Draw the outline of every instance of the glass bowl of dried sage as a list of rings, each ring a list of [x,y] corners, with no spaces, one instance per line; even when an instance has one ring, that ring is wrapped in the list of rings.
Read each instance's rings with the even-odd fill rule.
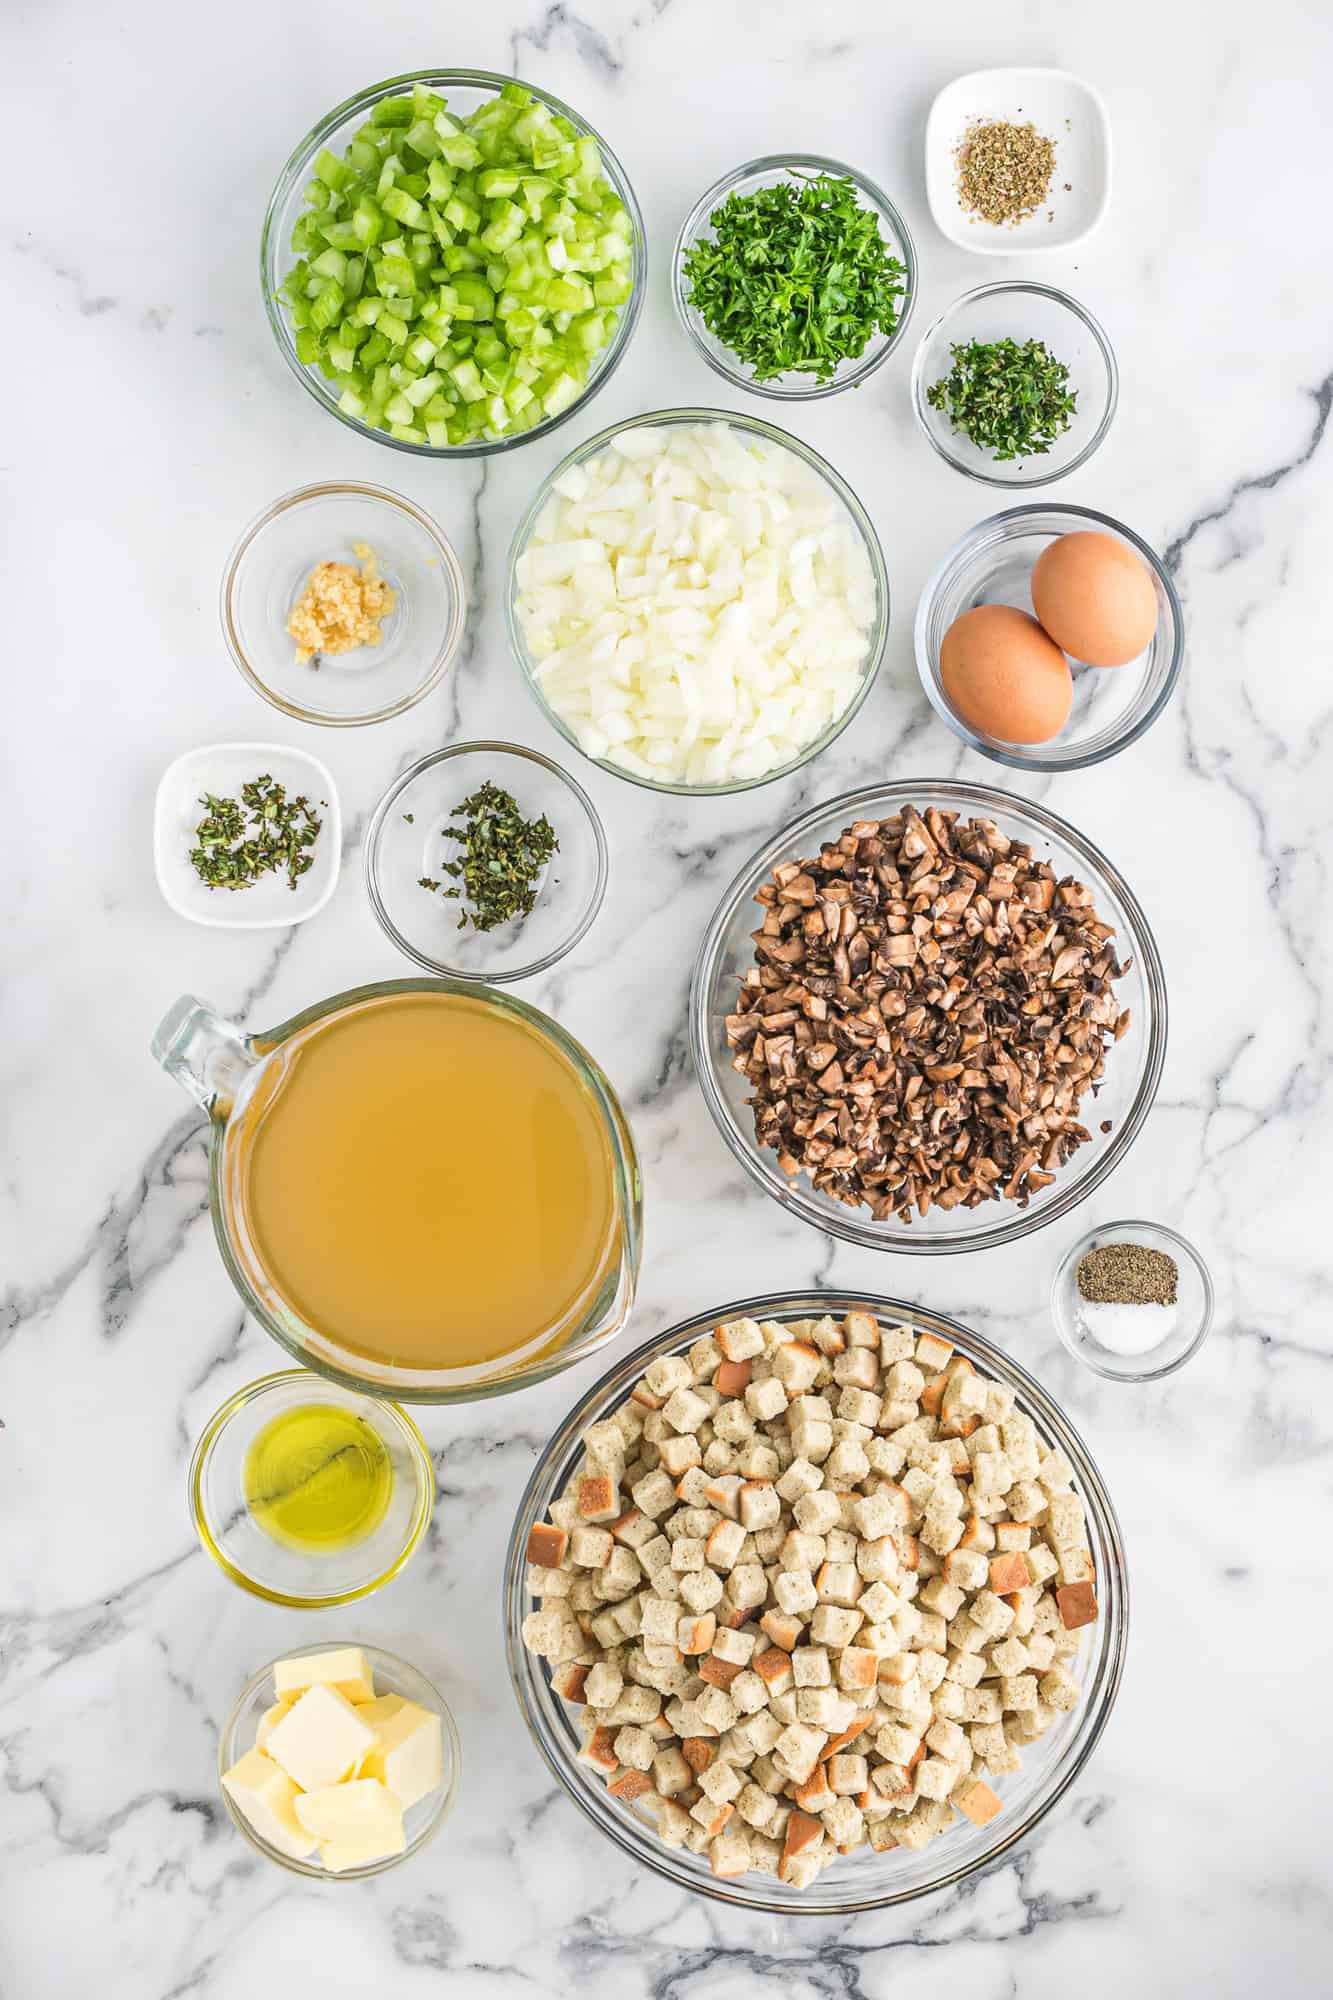
[[[451,746],[423,757],[392,783],[376,807],[364,848],[367,886],[377,919],[399,950],[424,970],[437,975],[494,984],[511,982],[546,970],[573,949],[586,934],[600,910],[608,877],[608,850],[602,823],[588,795],[571,775],[538,751],[500,741],[474,741]]]

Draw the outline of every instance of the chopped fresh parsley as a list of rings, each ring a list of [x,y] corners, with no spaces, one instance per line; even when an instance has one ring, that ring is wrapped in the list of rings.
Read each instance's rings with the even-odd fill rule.
[[[788,373],[810,374],[822,384],[831,381],[842,361],[859,357],[876,334],[891,335],[898,321],[906,271],[881,237],[878,215],[858,204],[852,182],[846,177],[792,173],[789,180],[745,194],[734,192],[709,216],[713,239],[700,239],[687,251],[683,267],[691,302],[710,332],[763,382]]]

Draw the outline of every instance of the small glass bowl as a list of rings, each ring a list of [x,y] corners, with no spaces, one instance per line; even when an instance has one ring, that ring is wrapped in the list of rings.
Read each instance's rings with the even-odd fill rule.
[[[953,1318],[904,1301],[863,1293],[824,1290],[746,1299],[679,1323],[619,1358],[587,1392],[546,1444],[519,1504],[505,1562],[504,1613],[507,1662],[521,1713],[543,1759],[572,1801],[615,1847],[676,1887],[745,1909],[824,1917],[902,1904],[970,1877],[1026,1837],[1078,1779],[1102,1735],[1119,1691],[1128,1641],[1129,1581],[1119,1523],[1102,1476],[1078,1433],[1045,1389],[1010,1356]],[[573,1708],[554,1693],[548,1663],[528,1650],[522,1639],[523,1616],[534,1605],[527,1589],[526,1542],[531,1525],[543,1519],[584,1456],[586,1430],[619,1410],[642,1372],[657,1358],[683,1352],[718,1324],[741,1316],[787,1321],[854,1310],[936,1333],[987,1376],[1015,1391],[1017,1409],[1032,1419],[1043,1439],[1068,1457],[1084,1507],[1097,1580],[1098,1618],[1080,1631],[1080,1652],[1069,1664],[1080,1684],[1079,1698],[1037,1742],[1023,1748],[1021,1769],[996,1781],[1004,1809],[982,1828],[960,1820],[922,1850],[857,1851],[826,1870],[804,1891],[757,1871],[730,1879],[714,1877],[707,1857],[664,1846],[645,1812],[621,1804],[578,1754],[582,1743]]]
[[[374,812],[365,847],[366,884],[382,929],[405,955],[425,970],[442,976],[505,984],[544,971],[563,957],[584,937],[600,910],[608,879],[608,850],[600,818],[583,788],[551,759],[517,744],[482,741],[455,745],[425,756],[391,785]],[[457,843],[444,841],[444,831],[455,808],[488,779],[511,794],[524,818],[548,817],[560,847],[547,865],[532,913],[486,932],[458,926],[464,904],[423,888],[421,877],[441,878],[441,863],[462,853]]]
[[[397,1694],[439,1714],[442,1726],[443,1775],[440,1785],[404,1812],[405,1849],[358,1868],[331,1872],[316,1860],[290,1856],[273,1847],[253,1827],[220,1784],[221,1776],[254,1746],[259,1719],[274,1702],[272,1675],[278,1660],[271,1661],[252,1676],[241,1691],[219,1735],[217,1765],[220,1798],[232,1824],[260,1854],[287,1871],[321,1882],[357,1881],[384,1874],[417,1854],[439,1831],[457,1799],[460,1765],[460,1743],[452,1712],[434,1685],[412,1665],[384,1649],[353,1639],[334,1637],[286,1650],[279,1658],[286,1661],[347,1646],[359,1646],[372,1668],[376,1694]]]
[[[1051,1284],[1051,1312],[1064,1347],[1079,1361],[1107,1380],[1135,1383],[1153,1381],[1177,1371],[1199,1351],[1209,1331],[1213,1317],[1214,1293],[1210,1273],[1201,1255],[1187,1240],[1163,1225],[1129,1219],[1102,1224],[1076,1241],[1061,1260]],[[1083,1320],[1077,1277],[1078,1266],[1086,1253],[1106,1245],[1125,1242],[1161,1251],[1175,1260],[1178,1271],[1178,1299],[1170,1331],[1149,1350],[1126,1356],[1102,1344]]]
[[[1087,768],[1119,753],[1145,733],[1169,702],[1181,673],[1185,650],[1184,614],[1174,584],[1155,550],[1123,523],[1089,508],[1038,502],[1012,508],[978,522],[948,551],[923,588],[915,616],[914,643],[919,676],[931,705],[957,736],[979,753],[1009,767],[1043,774]],[[1045,548],[1062,534],[1084,530],[1107,533],[1128,546],[1149,569],[1158,606],[1157,626],[1151,643],[1138,658],[1114,669],[1088,667],[1070,658],[1074,684],[1071,714],[1059,736],[1046,743],[1023,746],[980,732],[956,714],[944,690],[939,661],[944,637],[958,616],[981,605],[1006,605],[1032,614],[1030,583],[1033,566]]]
[[[436,523],[412,501],[376,485],[328,481],[283,495],[248,526],[235,546],[223,576],[220,602],[223,634],[232,659],[252,688],[273,706],[299,721],[346,728],[386,720],[414,706],[437,686],[456,655],[465,625],[466,593],[463,571],[453,548]],[[329,559],[359,565],[357,546],[368,548],[396,599],[394,609],[382,623],[381,643],[298,665],[286,622],[316,564]]]
[[[983,483],[1006,488],[1028,488],[1054,483],[1085,463],[1105,440],[1118,404],[1118,373],[1114,354],[1105,333],[1088,309],[1065,293],[1035,282],[1007,281],[979,287],[959,297],[930,327],[917,349],[912,372],[912,398],[917,419],[933,449],[955,469]],[[1043,341],[1051,354],[1069,369],[1069,388],[1077,394],[1077,407],[1068,428],[1045,454],[1001,462],[953,427],[947,413],[928,404],[926,391],[951,370],[951,346],[1006,338],[1022,343],[1031,338]]]
[[[615,372],[637,323],[646,287],[646,235],[637,199],[623,167],[600,134],[563,101],[525,80],[523,88],[576,129],[577,134],[597,140],[603,176],[623,203],[632,223],[631,294],[619,311],[613,336],[595,360],[580,395],[557,415],[507,436],[442,448],[393,437],[387,431],[365,424],[340,408],[337,385],[326,380],[317,367],[302,363],[296,352],[294,331],[280,289],[295,259],[291,247],[292,229],[305,207],[305,192],[318,153],[326,147],[341,158],[354,133],[381,100],[410,92],[418,82],[446,96],[452,113],[466,116],[520,79],[486,70],[461,69],[411,71],[368,87],[332,109],[296,147],[283,169],[269,202],[260,243],[260,279],[266,314],[283,359],[305,388],[327,412],[365,439],[430,460],[466,459],[503,452],[542,438],[575,415]]]
[[[766,157],[743,164],[709,188],[683,222],[672,255],[672,294],[677,314],[694,347],[713,371],[738,388],[779,401],[791,402],[817,400],[864,383],[888,357],[904,335],[914,307],[917,287],[917,263],[914,243],[903,216],[873,182],[849,166],[819,155],[791,154]],[[749,368],[711,332],[690,299],[684,264],[687,253],[709,233],[712,213],[734,193],[749,195],[759,189],[787,183],[793,173],[809,177],[822,174],[851,180],[860,206],[876,214],[886,246],[905,268],[904,291],[899,301],[899,318],[891,334],[876,334],[859,357],[844,359],[829,382],[820,384],[812,375],[792,372],[771,381],[758,382]]]
[[[840,735],[863,705],[880,670],[887,643],[890,621],[889,583],[881,545],[868,513],[842,477],[810,445],[763,419],[715,409],[692,407],[650,412],[610,426],[578,446],[546,477],[516,528],[509,551],[505,611],[510,646],[531,694],[547,720],[581,756],[588,756],[571,728],[547,702],[518,614],[517,563],[557,485],[570,470],[597,456],[613,439],[638,428],[720,423],[793,453],[823,481],[861,539],[875,584],[876,607],[861,684],[845,710],[792,760],[758,776],[706,785],[646,778],[602,757],[588,760],[617,778],[653,791],[686,796],[717,796],[742,792],[776,782],[805,766]]]
[[[783,1210],[830,1236],[873,1250],[934,1257],[993,1248],[1022,1239],[1080,1205],[1121,1161],[1147,1120],[1160,1081],[1167,1045],[1167,994],[1163,968],[1148,921],[1129,887],[1105,856],[1074,827],[1041,805],[987,786],[929,777],[858,789],[809,808],[755,851],[726,889],[700,942],[689,998],[689,1032],[694,1071],[712,1119],[736,1162]],[[947,1211],[936,1206],[905,1224],[894,1215],[879,1221],[864,1207],[854,1209],[817,1190],[805,1175],[787,1177],[773,1151],[756,1141],[749,1082],[734,1069],[725,1031],[743,976],[755,963],[753,937],[761,912],[754,895],[781,862],[816,854],[856,820],[887,818],[907,805],[992,819],[1009,838],[1027,843],[1062,876],[1071,875],[1091,889],[1098,914],[1114,930],[1120,959],[1131,963],[1114,990],[1131,1017],[1125,1035],[1108,1051],[1104,1078],[1084,1109],[1093,1136],[1023,1208],[1002,1199]]]
[[[372,1593],[401,1572],[423,1538],[432,1512],[435,1482],[430,1453],[415,1423],[396,1403],[358,1393],[299,1368],[274,1373],[249,1384],[226,1401],[210,1419],[196,1445],[187,1481],[191,1518],[201,1544],[231,1581],[267,1602],[307,1609],[344,1605]],[[244,1474],[248,1451],[258,1433],[285,1410],[325,1403],[356,1415],[375,1432],[390,1457],[394,1483],[384,1516],[366,1537],[350,1546],[321,1552],[291,1549],[269,1535],[254,1517],[246,1500]]]

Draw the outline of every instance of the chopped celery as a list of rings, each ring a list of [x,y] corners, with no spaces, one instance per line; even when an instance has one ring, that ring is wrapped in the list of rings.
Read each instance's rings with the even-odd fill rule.
[[[571,407],[609,343],[633,288],[634,248],[632,219],[602,173],[599,144],[515,82],[461,120],[426,85],[377,103],[341,157],[325,148],[316,157],[292,238],[294,262],[281,287],[299,358],[333,383],[343,413],[402,440],[440,450],[529,428]]]

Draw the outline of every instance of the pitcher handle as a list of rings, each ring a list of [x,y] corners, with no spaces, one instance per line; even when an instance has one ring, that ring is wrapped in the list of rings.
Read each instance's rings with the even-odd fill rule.
[[[195,996],[186,994],[173,1004],[156,1029],[151,1042],[152,1054],[161,1065],[210,1115],[226,1120],[244,1077],[259,1059],[251,1039]]]

